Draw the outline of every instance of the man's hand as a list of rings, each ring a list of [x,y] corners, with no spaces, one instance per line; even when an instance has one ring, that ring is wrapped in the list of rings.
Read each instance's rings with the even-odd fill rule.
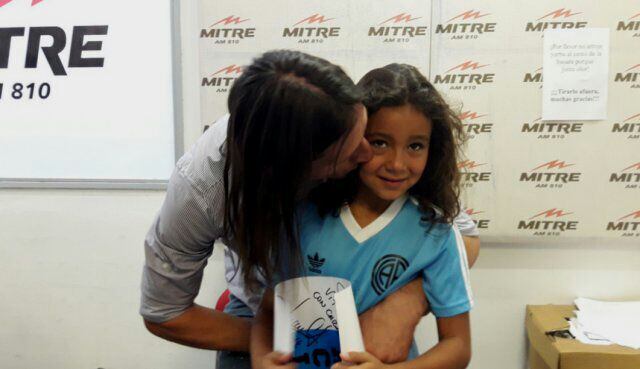
[[[420,320],[429,310],[428,302],[422,288],[422,278],[417,278],[389,296],[381,302],[359,316],[366,351],[370,353],[384,363],[393,363],[406,360],[413,341],[415,329]]]

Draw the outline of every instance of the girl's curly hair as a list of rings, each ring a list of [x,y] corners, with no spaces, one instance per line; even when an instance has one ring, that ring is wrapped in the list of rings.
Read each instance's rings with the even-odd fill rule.
[[[364,103],[370,118],[383,107],[396,107],[410,104],[425,115],[432,123],[432,132],[430,141],[427,165],[419,181],[407,192],[417,200],[424,215],[423,220],[441,223],[451,223],[460,211],[460,174],[457,166],[458,160],[461,156],[461,149],[466,137],[461,121],[430,82],[413,66],[405,64],[391,64],[384,67],[371,70],[357,83],[364,94]],[[355,170],[343,179],[329,181],[319,186],[310,194],[310,198],[316,205],[321,215],[329,213],[336,215],[343,204],[352,202],[357,191],[358,176]]]

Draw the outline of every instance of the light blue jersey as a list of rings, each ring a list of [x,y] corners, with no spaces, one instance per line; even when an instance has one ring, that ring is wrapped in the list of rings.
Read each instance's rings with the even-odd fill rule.
[[[301,209],[300,220],[301,237],[300,242],[303,257],[305,262],[304,271],[305,275],[316,275],[340,277],[351,281],[358,312],[361,313],[378,303],[391,293],[417,277],[423,277],[423,287],[435,317],[448,317],[464,313],[471,309],[473,301],[470,287],[466,254],[462,238],[456,227],[448,224],[430,224],[421,220],[422,214],[414,200],[404,197],[394,201],[383,214],[370,224],[363,228],[358,225],[348,207],[343,208],[339,217],[331,216],[320,217],[314,205],[308,204]]]

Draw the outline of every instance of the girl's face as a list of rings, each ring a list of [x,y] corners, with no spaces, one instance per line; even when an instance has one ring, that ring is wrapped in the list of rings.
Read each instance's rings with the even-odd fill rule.
[[[432,122],[413,106],[409,104],[396,107],[384,107],[369,117],[369,121],[365,136],[373,151],[373,156],[371,160],[362,164],[359,174],[360,180],[369,194],[379,201],[390,202],[402,196],[414,185],[418,182],[424,171],[428,157],[428,151],[432,128]]]

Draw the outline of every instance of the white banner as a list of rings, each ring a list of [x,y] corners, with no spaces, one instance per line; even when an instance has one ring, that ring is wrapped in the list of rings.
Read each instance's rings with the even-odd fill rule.
[[[121,2],[74,0],[5,0],[0,3],[0,178],[43,179],[156,180],[168,179],[174,164],[174,131],[171,32],[171,1],[143,0],[125,3]]]

